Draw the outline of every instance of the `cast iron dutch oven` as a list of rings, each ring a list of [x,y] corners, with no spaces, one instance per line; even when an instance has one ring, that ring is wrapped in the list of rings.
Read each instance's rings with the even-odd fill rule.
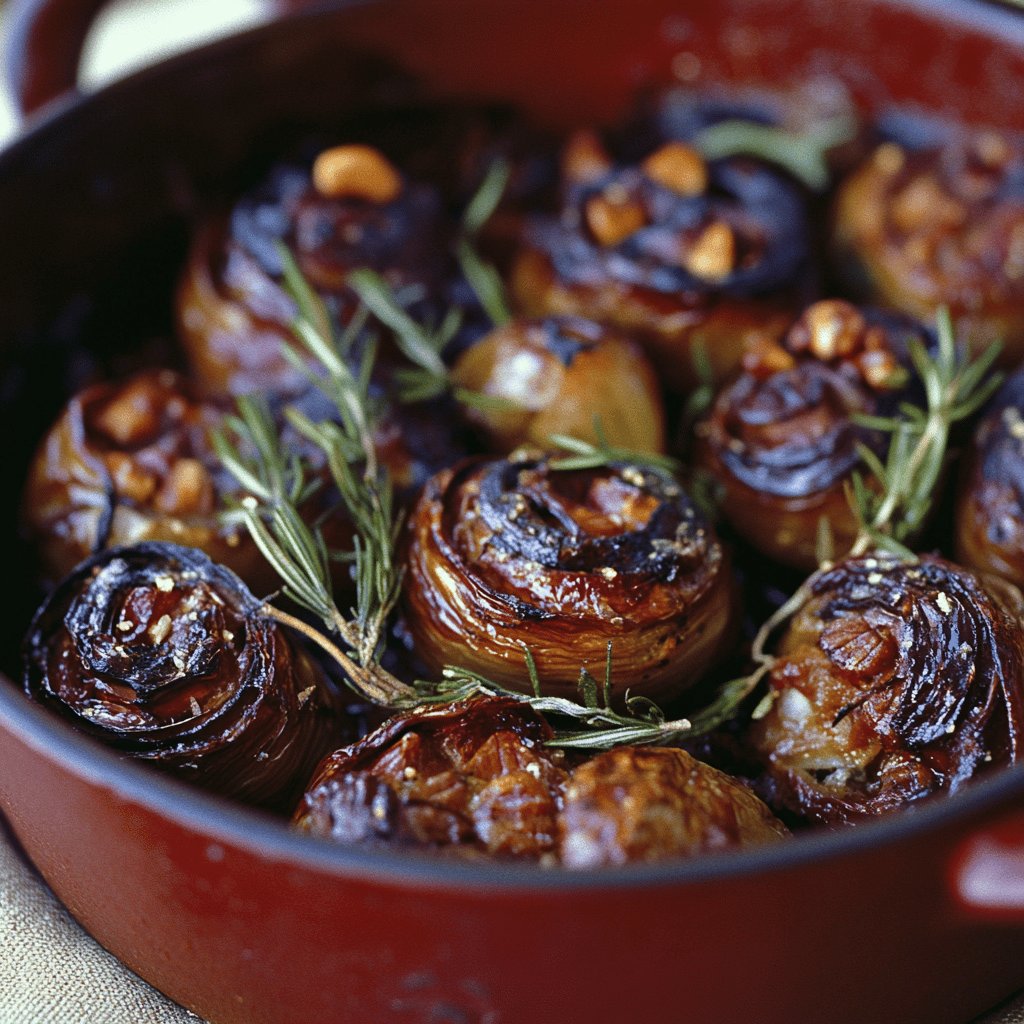
[[[1024,985],[1024,764],[977,784],[961,796],[836,835],[816,834],[768,849],[679,864],[573,874],[339,848],[293,834],[283,824],[217,801],[113,756],[25,700],[14,684],[0,681],[0,806],[25,851],[70,910],[99,941],[160,990],[218,1024],[520,1024],[633,1022],[964,1022]],[[342,122],[356,111],[384,117],[393,104],[435,98],[509,101],[554,125],[605,120],[623,113],[639,87],[671,81],[673,68],[712,82],[785,83],[825,72],[841,76],[868,106],[903,101],[1016,130],[1024,130],[1024,21],[1007,9],[934,0],[388,0],[293,12],[275,23],[174,59],[84,99],[63,97],[0,157],[0,339],[6,490],[0,527],[3,669],[16,678],[18,638],[30,616],[29,567],[16,533],[16,498],[32,446],[89,360],[116,367],[119,354],[160,331],[192,216],[212,196],[229,194],[254,149]],[[34,0],[17,11],[13,71],[24,106],[33,108],[71,85],[80,42],[99,0]]]

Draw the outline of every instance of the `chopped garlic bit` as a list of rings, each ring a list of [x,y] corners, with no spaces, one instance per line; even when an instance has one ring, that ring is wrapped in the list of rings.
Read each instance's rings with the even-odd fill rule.
[[[943,614],[948,614],[953,610],[948,597],[945,592],[939,591],[936,596],[936,603]]]
[[[123,619],[117,623],[116,627],[119,631],[124,632],[130,631],[135,627],[135,623],[127,619]]]
[[[157,644],[163,643],[171,633],[172,627],[172,621],[169,615],[164,614],[147,630],[152,641]]]
[[[155,578],[154,582],[157,589],[162,592],[167,593],[171,592],[174,588],[174,579],[169,576],[160,576]]]

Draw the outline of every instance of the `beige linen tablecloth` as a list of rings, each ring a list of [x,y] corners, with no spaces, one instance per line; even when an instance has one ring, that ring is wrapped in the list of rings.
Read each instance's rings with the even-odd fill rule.
[[[74,921],[12,845],[4,825],[0,826],[0,1024],[202,1024],[200,1018],[178,1007],[130,972],[98,945]],[[978,1024],[1024,1024],[1024,994],[975,1023]],[[510,1021],[504,1024],[527,1024]]]

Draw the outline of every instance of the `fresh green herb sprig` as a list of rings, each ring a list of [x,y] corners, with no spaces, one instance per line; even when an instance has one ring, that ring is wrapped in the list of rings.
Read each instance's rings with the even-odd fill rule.
[[[915,557],[908,545],[916,536],[931,509],[945,467],[951,427],[975,413],[1002,383],[1003,374],[991,370],[1002,346],[994,344],[973,360],[958,354],[951,317],[946,306],[936,316],[937,349],[933,357],[916,337],[909,342],[909,354],[925,390],[925,409],[903,402],[898,416],[889,418],[863,415],[854,418],[859,425],[891,435],[885,463],[867,445],[859,445],[860,456],[875,485],[870,487],[863,473],[853,474],[848,497],[860,527],[850,553],[853,558],[877,547],[912,561]]]
[[[511,166],[501,158],[492,161],[477,191],[467,206],[462,219],[460,236],[456,244],[456,255],[464,276],[490,319],[497,328],[513,320],[504,284],[496,269],[480,257],[476,247],[478,235],[497,208],[504,194],[511,176]]]
[[[918,558],[909,546],[932,509],[946,461],[951,427],[976,412],[1001,384],[1002,374],[991,370],[1001,347],[995,344],[973,360],[958,350],[949,309],[941,308],[937,314],[937,346],[934,356],[915,338],[909,345],[909,353],[926,392],[924,409],[904,402],[897,417],[887,418],[860,415],[856,420],[866,427],[890,433],[890,446],[884,463],[867,446],[861,446],[861,455],[867,470],[877,481],[872,488],[861,473],[855,474],[847,494],[860,527],[847,557],[853,558],[881,550],[913,563]],[[733,684],[735,694],[749,694],[777,662],[768,649],[771,637],[805,605],[822,574],[832,568],[830,560],[823,563],[760,628],[752,646],[753,673]],[[819,550],[833,546],[830,530],[819,530]],[[753,715],[757,718],[768,706],[758,706]]]
[[[819,191],[827,187],[830,177],[826,156],[828,151],[851,140],[856,135],[856,122],[850,116],[839,116],[810,126],[806,131],[798,132],[742,119],[731,119],[706,127],[694,137],[694,146],[708,159],[718,159],[741,154],[756,157],[784,168],[812,189]]]
[[[608,440],[599,415],[594,417],[594,432],[597,444],[564,434],[553,434],[548,437],[552,445],[567,454],[552,456],[548,463],[551,469],[558,471],[590,470],[623,463],[656,469],[669,474],[676,474],[682,470],[681,464],[670,456],[612,445]]]
[[[524,666],[531,693],[508,689],[468,669],[447,667],[440,681],[409,686],[380,665],[386,622],[399,596],[402,578],[393,556],[401,519],[395,514],[386,468],[377,463],[373,440],[374,409],[368,392],[375,346],[367,346],[358,373],[351,370],[346,359],[353,338],[337,338],[319,299],[304,281],[289,254],[285,254],[286,282],[299,310],[294,333],[316,365],[313,369],[298,355],[295,361],[309,372],[311,381],[335,402],[339,422],[315,422],[292,408],[286,413],[294,428],[323,452],[332,477],[357,533],[354,556],[357,591],[356,607],[345,614],[335,602],[330,574],[331,555],[319,530],[306,524],[298,507],[310,488],[302,462],[286,452],[267,404],[253,398],[239,399],[238,410],[215,440],[218,456],[246,492],[237,510],[267,561],[281,577],[284,593],[323,622],[323,631],[267,601],[262,613],[303,634],[335,659],[355,692],[381,706],[405,709],[482,694],[505,694],[573,727],[556,730],[552,745],[578,749],[602,750],[625,744],[670,744],[712,729],[726,719],[744,695],[735,683],[727,684],[713,703],[688,719],[669,720],[653,701],[626,693],[623,712],[612,710],[612,652],[609,644],[603,680],[599,683],[584,666],[579,677],[580,701],[544,696],[533,655],[524,645]],[[591,448],[605,460],[616,450]]]

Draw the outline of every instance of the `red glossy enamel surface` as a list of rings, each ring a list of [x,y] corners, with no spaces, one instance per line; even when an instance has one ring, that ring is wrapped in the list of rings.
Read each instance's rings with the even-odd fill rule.
[[[630,885],[540,877],[536,881],[395,867],[329,853],[306,855],[258,820],[225,814],[215,827],[207,803],[163,783],[159,802],[119,796],[98,780],[109,767],[109,755],[83,753],[59,728],[42,729],[20,711],[19,694],[0,686],[0,803],[25,848],[54,888],[90,931],[149,981],[218,1024],[344,1024],[424,1022],[523,1024],[569,1021],[685,1020],[691,1024],[896,1020],[932,1024],[964,1022],[1024,983],[1024,933],[963,915],[949,875],[984,822],[1007,807],[965,803],[972,814],[931,815],[927,829],[878,828],[813,860],[798,853],[751,858],[748,870],[707,877],[664,872]],[[616,116],[641,84],[669,82],[676,75],[750,82],[793,80],[815,71],[838,71],[866,101],[910,100],[1011,128],[1024,128],[1024,108],[1008,83],[1024,81],[1024,29],[1002,21],[1003,41],[982,6],[810,0],[741,0],[712,4],[644,0],[559,3],[403,0],[299,19],[277,45],[271,32],[250,38],[236,63],[240,76],[266,58],[301,68],[304,56],[335,40],[391,56],[441,94],[509,98],[560,124]],[[86,133],[57,134],[59,125],[37,129],[38,160],[101,165]],[[119,95],[136,117],[146,89],[173,96],[173,77],[143,79]],[[1020,801],[1019,785],[1002,789],[1002,801]],[[157,147],[153,138],[139,137],[134,148]],[[111,105],[106,116],[115,122],[124,111]],[[235,51],[219,50],[221,70]],[[242,139],[224,152],[245,153]],[[142,769],[124,766],[135,781]]]

